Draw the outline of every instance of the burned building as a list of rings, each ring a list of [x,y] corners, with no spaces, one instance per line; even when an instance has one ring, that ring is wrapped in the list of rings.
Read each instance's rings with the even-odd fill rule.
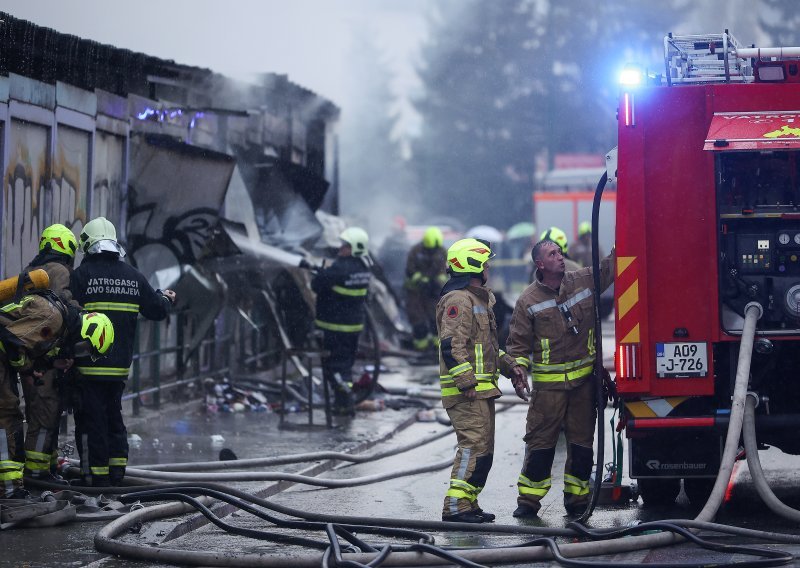
[[[103,215],[114,223],[131,260],[160,287],[176,287],[182,299],[178,325],[159,333],[156,325],[142,328],[142,351],[157,351],[155,358],[136,360],[133,387],[144,388],[164,372],[178,382],[192,370],[209,372],[259,360],[281,337],[263,331],[274,317],[265,299],[276,277],[295,282],[288,289],[300,307],[281,300],[281,309],[304,310],[302,276],[282,273],[283,255],[304,254],[325,247],[325,232],[336,235],[338,205],[337,134],[338,107],[283,75],[265,73],[253,85],[235,81],[213,72],[63,34],[0,12],[0,164],[3,174],[3,198],[0,202],[0,277],[15,276],[36,253],[42,228],[61,222],[78,234],[89,219]]]

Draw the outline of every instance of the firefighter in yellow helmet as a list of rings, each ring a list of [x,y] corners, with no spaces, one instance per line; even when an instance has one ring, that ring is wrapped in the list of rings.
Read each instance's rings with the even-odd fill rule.
[[[550,227],[540,234],[540,241],[547,240],[553,241],[559,245],[565,266],[566,272],[577,270],[581,268],[579,264],[570,258],[568,254],[569,246],[567,235],[564,231],[557,227]],[[533,248],[531,251],[531,258],[533,262],[530,278],[531,283],[535,281],[537,268],[535,259],[533,257]]]
[[[486,483],[493,459],[495,428],[495,412],[494,399],[502,395],[497,383],[500,372],[511,379],[518,396],[526,400],[527,379],[524,368],[499,349],[496,325],[492,309],[495,302],[494,294],[486,285],[488,274],[488,262],[493,255],[487,242],[469,238],[455,242],[447,251],[448,281],[444,286],[436,310],[436,318],[440,343],[440,381],[442,401],[457,435],[458,446],[442,511],[442,520],[447,521],[477,523],[494,521],[495,515],[483,511],[478,503],[478,496]]]
[[[322,362],[323,378],[334,391],[334,413],[339,415],[354,416],[354,403],[352,395],[352,368],[354,364],[358,345],[359,336],[364,327],[366,303],[371,273],[367,260],[369,238],[366,231],[358,227],[349,227],[340,234],[341,243],[336,260],[328,267],[320,270],[311,281],[312,290],[316,293],[316,326],[323,330],[323,348],[330,353]]]
[[[51,368],[44,370],[41,377],[29,376],[21,382],[25,401],[25,414],[27,426],[25,438],[25,475],[43,480],[58,483],[66,483],[57,474],[57,450],[59,421],[62,410],[62,393],[65,389],[65,370]],[[49,288],[65,302],[73,302],[68,283],[73,269],[75,253],[77,249],[77,239],[71,230],[62,224],[54,224],[44,229],[41,235],[38,253],[25,270],[44,269],[49,278]]]
[[[83,354],[92,357],[98,357],[108,352],[114,341],[114,329],[109,319],[99,314],[80,312],[72,305],[65,302],[49,289],[30,293],[0,307],[0,498],[23,499],[30,497],[23,484],[23,470],[26,464],[26,455],[23,448],[23,429],[16,384],[18,375],[24,384],[41,380],[46,372],[53,367],[61,369],[69,368],[74,357]],[[50,472],[50,455],[42,451],[42,470]]]
[[[445,272],[446,262],[442,231],[437,227],[433,226],[426,229],[421,241],[411,248],[408,254],[406,264],[406,277],[404,285],[406,293],[406,310],[412,330],[414,348],[420,352],[435,347],[436,333],[435,311],[441,288],[447,279]]]
[[[551,473],[557,441],[563,425],[567,443],[567,457],[564,473],[564,505],[569,514],[584,511],[589,499],[589,478],[592,469],[595,415],[595,390],[592,384],[596,354],[594,332],[594,286],[592,268],[583,268],[573,272],[566,271],[561,245],[546,238],[535,245],[532,253],[537,269],[535,282],[527,287],[517,300],[511,320],[507,348],[509,354],[532,371],[533,383],[524,439],[526,449],[522,469],[518,481],[518,507],[513,513],[515,517],[532,517],[537,515],[544,497],[552,486]],[[602,261],[600,278],[602,290],[608,288],[614,280],[615,256],[613,252]]]

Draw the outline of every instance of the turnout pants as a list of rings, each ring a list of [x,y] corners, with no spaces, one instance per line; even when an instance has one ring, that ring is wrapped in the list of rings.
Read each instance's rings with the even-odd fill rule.
[[[537,390],[534,385],[526,421],[526,433],[523,439],[526,445],[524,464],[518,482],[518,504],[530,507],[538,512],[541,499],[546,495],[552,484],[551,471],[558,437],[563,424],[567,445],[567,456],[564,475],[564,502],[568,509],[585,504],[589,498],[589,480],[593,464],[593,448],[596,413],[594,390],[592,380],[588,380],[579,386],[568,390]]]
[[[486,483],[493,459],[495,428],[495,399],[480,399],[473,401],[459,403],[446,410],[457,436],[458,445],[450,478],[449,487],[444,500],[442,516],[446,517],[479,509],[478,496]]]
[[[76,382],[75,389],[76,402],[75,406],[76,442],[81,461],[81,472],[85,480],[93,486],[119,485],[124,477],[128,455],[127,431],[123,419],[121,409],[121,400],[125,385],[124,381],[111,381],[91,380],[79,375]]]
[[[26,474],[34,477],[47,476],[51,470],[55,468],[57,457],[58,430],[61,411],[60,394],[58,389],[59,371],[55,369],[49,369],[42,378],[30,380],[25,379],[21,380],[25,402],[25,412],[27,427],[25,438],[25,466]]]
[[[7,497],[14,491],[23,487],[24,448],[23,441],[23,417],[19,407],[19,400],[17,374],[9,364],[4,354],[0,354],[0,498]]]
[[[324,381],[325,379],[334,393],[334,404],[338,410],[351,411],[353,407],[352,391],[352,368],[355,362],[360,332],[340,332],[324,330],[323,348],[331,354],[322,361]]]

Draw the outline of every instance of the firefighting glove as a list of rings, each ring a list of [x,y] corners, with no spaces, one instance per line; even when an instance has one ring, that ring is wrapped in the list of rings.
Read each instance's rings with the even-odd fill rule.
[[[322,267],[320,266],[314,265],[305,259],[301,259],[298,264],[299,268],[307,270],[313,274],[316,275]]]
[[[619,397],[616,386],[609,373],[606,369],[603,369],[602,374],[603,387],[604,399],[611,403],[612,408],[618,408],[619,404]]]
[[[417,271],[407,277],[405,283],[405,287],[410,290],[418,289],[423,288],[428,283],[429,279],[428,277],[423,275],[421,272]]]

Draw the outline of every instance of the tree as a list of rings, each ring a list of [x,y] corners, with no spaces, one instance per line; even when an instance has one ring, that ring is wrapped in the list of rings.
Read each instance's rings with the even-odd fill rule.
[[[449,15],[447,20],[431,20],[430,40],[423,50],[423,67],[418,71],[425,88],[424,97],[414,103],[423,120],[421,137],[412,145],[415,166],[424,192],[423,200],[431,214],[456,216],[468,224],[486,223],[505,226],[510,216],[524,218],[526,209],[530,212],[530,187],[536,143],[541,141],[541,132],[532,127],[530,108],[518,104],[519,98],[530,98],[526,85],[520,78],[526,75],[515,52],[521,49],[521,40],[529,33],[525,3],[514,2],[523,10],[517,14],[510,14],[511,2],[445,1],[440,3],[440,13]]]
[[[458,215],[468,223],[489,223],[504,228],[519,220],[529,219],[536,155],[569,152],[604,153],[615,145],[616,69],[629,58],[650,59],[661,50],[663,36],[675,22],[670,2],[646,3],[630,0],[611,3],[588,0],[495,0],[491,2],[442,0],[438,14],[447,14],[447,19],[431,19],[431,41],[423,48],[423,65],[419,72],[426,92],[415,104],[422,117],[422,134],[413,147],[415,168],[425,190],[424,199],[432,213]]]

